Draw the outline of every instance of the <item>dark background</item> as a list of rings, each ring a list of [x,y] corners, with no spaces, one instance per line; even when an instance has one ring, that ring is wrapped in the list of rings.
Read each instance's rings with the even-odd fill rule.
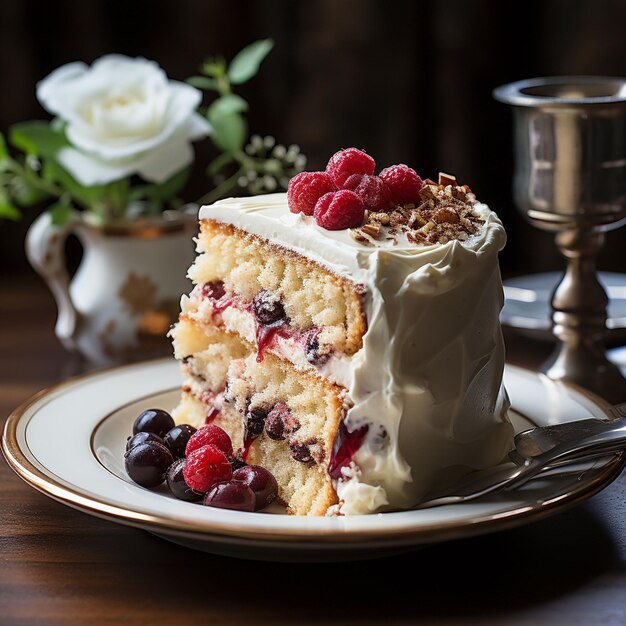
[[[501,215],[509,234],[509,243],[501,258],[504,275],[561,267],[550,236],[528,227],[516,213],[511,198],[512,155],[510,110],[492,100],[491,90],[499,84],[539,75],[570,74],[626,75],[626,2],[622,0],[548,0],[541,2],[502,0],[435,1],[367,0],[61,0],[49,3],[32,0],[4,0],[0,1],[0,129],[4,131],[14,122],[47,116],[35,100],[35,83],[61,64],[79,59],[88,62],[111,51],[155,59],[172,78],[183,79],[193,74],[207,54],[224,54],[228,59],[244,45],[258,38],[272,37],[277,43],[258,76],[240,91],[251,104],[251,132],[275,135],[282,144],[298,143],[309,158],[309,169],[322,168],[330,155],[340,147],[355,146],[367,149],[382,167],[397,162],[409,163],[425,176],[435,176],[440,169],[455,174]],[[22,251],[25,229],[37,212],[29,209],[21,223],[0,222],[0,273],[13,275],[28,268]],[[626,229],[611,234],[600,268],[626,272]],[[198,161],[186,196],[190,201],[199,197],[210,187],[201,167],[213,156],[209,141],[197,145]]]

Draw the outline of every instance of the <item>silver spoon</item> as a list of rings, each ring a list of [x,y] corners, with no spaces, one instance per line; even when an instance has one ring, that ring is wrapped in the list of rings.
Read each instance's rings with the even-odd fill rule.
[[[511,460],[519,462],[515,459],[535,457],[561,444],[579,441],[596,434],[611,430],[618,425],[618,420],[626,418],[626,403],[612,407],[609,412],[614,419],[600,419],[594,418],[574,421],[530,429],[517,434],[514,440],[515,449],[512,454],[519,455]]]
[[[508,462],[489,469],[475,471],[465,476],[455,485],[442,492],[430,494],[417,508],[426,508],[468,501],[496,491],[510,490],[521,486],[548,468],[585,459],[595,458],[619,451],[626,447],[626,417],[613,420],[584,420],[591,422],[601,422],[601,424],[587,425],[582,430],[576,429],[579,433],[586,430],[587,434],[573,440],[567,428],[554,431],[554,427],[541,427],[533,430],[534,434],[521,439],[528,444],[525,449],[537,452],[537,454],[526,457],[516,449],[509,457],[521,463]],[[543,429],[550,429],[546,435]],[[542,451],[542,445],[548,449]]]

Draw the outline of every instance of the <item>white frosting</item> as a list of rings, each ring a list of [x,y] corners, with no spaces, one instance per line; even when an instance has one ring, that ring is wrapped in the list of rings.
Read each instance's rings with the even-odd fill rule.
[[[350,359],[348,392],[353,405],[345,418],[349,432],[368,423],[368,434],[351,467],[344,469],[345,478],[335,482],[343,514],[367,513],[387,508],[407,508],[416,504],[437,482],[445,471],[460,467],[482,468],[499,462],[511,446],[512,429],[507,419],[508,400],[501,382],[505,356],[498,316],[504,299],[496,255],[507,239],[500,220],[485,204],[476,204],[475,211],[485,222],[477,234],[462,242],[417,246],[404,240],[396,244],[386,240],[373,247],[352,241],[347,231],[328,231],[317,226],[312,218],[288,211],[285,193],[262,196],[224,200],[201,209],[200,216],[227,223],[291,249],[365,286],[365,309],[368,325],[361,350]]]

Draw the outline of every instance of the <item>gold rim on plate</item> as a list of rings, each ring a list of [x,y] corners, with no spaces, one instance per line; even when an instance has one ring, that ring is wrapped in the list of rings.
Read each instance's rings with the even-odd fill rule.
[[[585,500],[599,492],[617,478],[626,465],[626,451],[615,454],[612,459],[600,468],[595,469],[595,476],[579,486],[546,501],[529,503],[495,514],[484,515],[462,520],[439,521],[414,528],[394,529],[392,535],[387,529],[373,530],[352,530],[331,533],[324,529],[299,529],[286,533],[270,528],[252,530],[229,523],[203,520],[189,520],[188,524],[164,515],[147,514],[126,507],[115,505],[71,487],[43,472],[30,461],[18,444],[17,427],[25,412],[36,403],[52,393],[81,381],[108,373],[159,361],[154,360],[120,366],[81,375],[47,388],[37,393],[14,410],[7,419],[2,438],[2,451],[10,467],[27,483],[45,495],[79,510],[98,517],[155,532],[201,539],[220,538],[244,539],[266,542],[308,542],[357,546],[376,540],[393,544],[420,544],[471,536],[508,528],[541,519]],[[589,400],[603,413],[602,417],[610,419],[611,405],[588,391],[568,383],[558,382],[557,384],[575,392]],[[507,364],[507,369],[537,375],[536,372]],[[101,424],[100,419],[94,429]]]

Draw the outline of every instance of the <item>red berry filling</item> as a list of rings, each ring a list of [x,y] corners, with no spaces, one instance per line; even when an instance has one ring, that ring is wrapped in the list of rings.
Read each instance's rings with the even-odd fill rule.
[[[339,428],[334,444],[329,465],[328,472],[331,478],[338,479],[342,477],[342,468],[349,466],[354,456],[361,446],[369,428],[365,425],[353,431],[348,431],[345,422],[341,421]]]
[[[326,172],[331,178],[338,188],[342,188],[348,177],[353,174],[372,175],[374,172],[376,164],[373,158],[364,152],[355,148],[349,148],[336,152],[330,159],[326,167]]]
[[[187,444],[185,452],[187,456],[196,450],[204,446],[209,444],[214,446],[228,457],[231,457],[233,453],[232,442],[228,434],[223,429],[216,425],[212,424],[207,424],[196,431],[190,438]]]
[[[190,488],[196,491],[202,492],[206,492],[215,484],[224,481],[230,480],[232,476],[232,467],[225,454],[214,445],[209,444],[195,450],[187,455],[183,473],[185,481]]]
[[[365,208],[363,202],[359,196],[353,192],[348,190],[340,190],[340,191],[328,193],[321,197],[316,204],[314,214],[316,222],[319,226],[329,230],[340,230],[348,228],[354,228],[360,226],[363,220]]]
[[[310,216],[313,215],[316,202],[323,195],[337,189],[332,179],[326,172],[301,172],[291,179],[288,186],[287,196],[289,209],[293,213],[303,213]]]
[[[411,168],[403,164],[391,166],[382,170],[379,175],[389,189],[393,201],[398,204],[417,203],[419,200],[419,193],[423,183],[419,175]]]

